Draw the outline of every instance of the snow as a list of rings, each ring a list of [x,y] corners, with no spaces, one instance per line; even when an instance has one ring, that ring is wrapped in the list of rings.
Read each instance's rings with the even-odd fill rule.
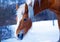
[[[50,20],[46,21],[43,21],[33,22],[33,24],[31,28],[28,32],[23,39],[24,40],[20,40],[16,38],[12,38],[6,40],[1,41],[3,42],[57,42],[59,38],[59,32],[58,23],[57,25],[58,21],[56,20],[54,20],[54,25],[53,27],[53,22]],[[15,32],[13,28],[12,30]],[[16,26],[15,24],[14,28]],[[15,35],[11,36],[13,37]],[[15,30],[16,30],[16,29],[15,28]]]

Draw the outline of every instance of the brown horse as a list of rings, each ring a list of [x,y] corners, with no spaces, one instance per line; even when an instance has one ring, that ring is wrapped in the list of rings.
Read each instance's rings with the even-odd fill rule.
[[[56,13],[57,19],[58,19],[59,31],[60,29],[60,0],[41,0],[39,4],[39,0],[34,0],[34,4],[33,8],[34,12],[34,17],[36,15],[42,11],[46,9],[48,9]],[[16,32],[17,36],[22,39],[23,37],[28,31],[31,27],[32,26],[32,22],[30,18],[28,17],[28,13],[29,9],[28,11],[28,6],[29,5],[25,4],[25,13],[24,11],[23,16],[20,22],[19,21],[19,25]],[[29,4],[32,8],[32,1],[31,4]],[[20,34],[21,34],[21,35],[20,36]]]

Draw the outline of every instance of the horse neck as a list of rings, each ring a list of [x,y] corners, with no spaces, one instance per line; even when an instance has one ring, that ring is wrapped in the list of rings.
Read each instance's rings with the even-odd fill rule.
[[[44,8],[46,6],[43,7],[42,4],[46,3],[42,0],[38,1],[39,0],[35,0],[34,3],[34,8],[33,6],[34,11],[34,15],[39,14],[37,13],[41,12],[42,8]]]
[[[39,1],[37,0],[35,0],[34,5],[34,15],[35,15],[46,9],[47,9],[52,6],[54,5],[55,1],[56,0],[41,0],[39,4]]]

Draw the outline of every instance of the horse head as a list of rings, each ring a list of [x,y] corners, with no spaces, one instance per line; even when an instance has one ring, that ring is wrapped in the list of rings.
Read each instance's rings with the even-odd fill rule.
[[[24,8],[25,8],[24,14],[23,12],[23,16],[21,13],[22,17],[21,20],[19,22],[18,29],[17,27],[16,33],[18,38],[23,39],[24,36],[28,31],[31,27],[32,26],[32,22],[30,18],[28,16],[28,5],[26,3]]]

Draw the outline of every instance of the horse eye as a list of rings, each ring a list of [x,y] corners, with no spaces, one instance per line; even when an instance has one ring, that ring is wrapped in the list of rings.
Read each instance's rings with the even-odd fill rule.
[[[27,21],[26,17],[24,20],[25,21]]]

